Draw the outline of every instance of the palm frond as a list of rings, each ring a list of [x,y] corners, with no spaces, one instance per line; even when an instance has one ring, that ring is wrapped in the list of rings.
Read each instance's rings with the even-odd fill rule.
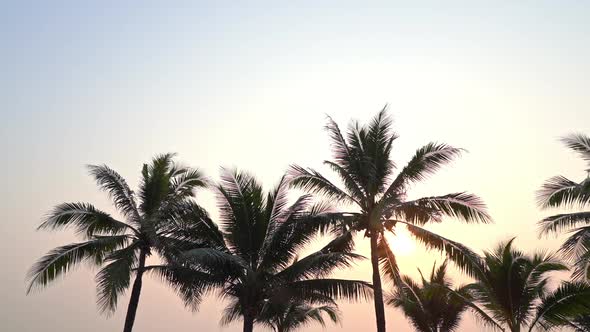
[[[581,183],[577,183],[562,176],[554,176],[545,182],[537,193],[537,203],[541,208],[560,207],[565,207],[584,206],[590,203],[590,181],[586,180]]]
[[[487,223],[491,222],[491,218],[487,211],[485,203],[477,196],[469,193],[462,192],[460,193],[455,193],[439,196],[427,197],[405,202],[398,205],[390,212],[394,217],[403,218],[408,218],[408,221],[422,224],[430,220],[439,222],[442,216],[446,216],[458,219],[467,222],[476,222]]]
[[[106,261],[108,264],[99,271],[96,276],[97,290],[97,303],[100,311],[108,314],[112,314],[116,308],[120,295],[124,293],[129,286],[132,272],[137,260],[136,250],[139,249],[139,245],[131,245],[124,248],[114,251],[107,256]]]
[[[268,225],[269,220],[265,217],[266,204],[262,187],[252,175],[244,172],[240,172],[235,169],[222,169],[221,176],[221,183],[217,186],[218,196],[218,204],[220,211],[221,220],[220,224],[225,236],[227,242],[231,247],[230,249],[237,253],[249,261],[251,266],[254,266],[258,260],[258,254],[264,239]]]
[[[392,195],[407,191],[407,185],[413,183],[427,179],[428,176],[434,174],[443,166],[461,155],[464,150],[441,143],[431,142],[416,151],[416,153],[393,181],[386,191],[383,197],[386,198]]]
[[[219,323],[223,326],[229,325],[231,323],[239,319],[239,317],[243,315],[242,305],[241,307],[239,300],[235,299],[234,299],[225,307],[222,313],[222,317]]]
[[[259,269],[269,271],[277,271],[287,266],[295,255],[317,235],[325,234],[339,223],[342,218],[341,214],[332,212],[331,206],[321,203],[313,205],[309,208],[310,198],[307,196],[302,196],[288,210],[284,217],[283,222],[276,226],[273,236],[265,243],[264,248],[259,265]]]
[[[130,188],[123,177],[115,171],[106,165],[88,165],[87,167],[101,189],[107,192],[114,202],[115,207],[127,217],[135,222],[139,222],[140,218],[139,212],[137,208],[134,192]]]
[[[197,270],[178,264],[170,264],[166,265],[156,265],[146,267],[146,272],[157,276],[171,287],[179,296],[187,307],[193,311],[197,311],[204,295],[211,293],[215,289],[222,286],[227,279],[225,275],[219,271],[215,273],[210,273]]]
[[[351,168],[351,164],[354,164],[355,162],[347,143],[337,123],[329,116],[327,116],[327,123],[324,128],[328,132],[332,149],[333,156],[337,165],[346,170],[350,172]]]
[[[569,282],[564,282],[560,287],[550,294],[541,299],[541,303],[538,307],[536,316],[529,326],[529,331],[533,331],[537,324],[551,328],[569,326],[571,321],[575,320],[577,317],[590,316],[590,285],[582,282],[573,283]]]
[[[395,255],[391,249],[386,237],[382,233],[379,239],[378,245],[379,263],[380,267],[379,270],[395,285],[401,285],[401,276]]]
[[[590,281],[590,251],[588,251],[575,260],[573,267],[574,269],[572,275],[572,279],[576,281]]]
[[[322,327],[326,327],[326,322],[322,314],[326,314],[333,323],[338,323],[340,320],[340,313],[336,305],[324,305],[315,307],[304,303],[290,303],[285,306],[278,309],[270,309],[275,313],[269,317],[271,321],[275,320],[275,323],[267,324],[275,327],[277,331],[288,332],[293,331],[301,327],[309,324],[313,322],[319,323]],[[272,319],[274,315],[276,318]]]
[[[484,270],[482,258],[470,249],[460,243],[453,241],[420,227],[414,225],[410,223],[403,222],[407,227],[408,231],[428,248],[437,250],[445,253],[449,259],[468,275],[472,277],[484,276]]]
[[[159,226],[158,235],[167,237],[182,241],[188,241],[197,246],[207,245],[220,250],[226,250],[223,234],[219,229],[216,223],[211,220],[207,211],[193,200],[184,200],[181,202],[177,203],[175,209],[170,213],[171,219],[166,223]],[[189,250],[185,248],[180,250]]]
[[[324,161],[324,164],[330,167],[339,177],[345,186],[348,195],[353,198],[356,203],[360,205],[366,200],[366,194],[364,191],[346,169],[334,162],[330,161]]]
[[[93,205],[86,203],[64,203],[57,206],[50,212],[42,223],[38,228],[40,230],[52,230],[65,229],[72,227],[79,233],[85,234],[89,238],[95,235],[114,234],[122,234],[129,230],[137,233],[138,231],[133,227],[122,222],[116,220],[106,213],[97,209]]]
[[[325,196],[327,198],[343,203],[347,203],[360,205],[360,203],[350,195],[339,188],[318,172],[312,169],[306,169],[297,165],[291,165],[288,173],[291,178],[291,186],[302,189],[308,192]]]
[[[590,137],[580,133],[575,133],[564,137],[560,139],[567,147],[576,152],[587,162],[590,163]]]
[[[177,171],[175,175],[171,177],[171,189],[170,191],[173,198],[177,200],[180,199],[190,197],[193,195],[193,191],[198,188],[205,188],[209,186],[208,180],[204,175],[202,171],[198,169],[188,168],[183,168],[179,171],[181,172]]]
[[[171,183],[170,181],[174,166],[173,159],[176,154],[168,153],[159,155],[153,158],[150,164],[144,164],[142,171],[142,179],[140,186],[139,194],[141,201],[139,207],[140,211],[146,216],[151,216],[157,213],[170,193],[171,189]]]
[[[540,221],[538,223],[540,227],[540,235],[551,233],[555,233],[570,229],[577,226],[581,224],[590,224],[590,212],[578,212],[576,213],[560,214],[547,217]]]
[[[128,242],[129,238],[125,235],[118,235],[114,236],[97,236],[85,242],[71,244],[55,248],[40,259],[33,265],[28,274],[30,282],[27,290],[27,294],[37,287],[45,287],[60,276],[66,273],[79,263],[85,261],[89,261],[97,265],[102,263],[106,255],[112,251],[122,247]]]
[[[332,252],[325,252],[319,251],[299,260],[274,276],[275,278],[284,282],[288,282],[316,278],[321,278],[330,275],[336,268],[347,268],[351,266],[354,261],[364,258],[363,256],[354,253]]]
[[[183,253],[181,257],[181,262],[196,269],[214,274],[219,273],[234,277],[239,277],[243,275],[248,268],[248,265],[241,257],[211,248],[196,248]]]
[[[565,258],[569,260],[575,260],[590,251],[590,226],[586,226],[575,229],[571,231],[572,235],[567,238],[565,242],[561,245],[560,250],[564,255]]]
[[[369,283],[364,281],[336,279],[313,279],[311,280],[303,280],[290,283],[288,285],[289,290],[293,293],[296,298],[304,299],[308,297],[317,294],[335,299],[335,300],[342,299],[350,301],[358,301],[370,299],[372,296],[372,288]]]

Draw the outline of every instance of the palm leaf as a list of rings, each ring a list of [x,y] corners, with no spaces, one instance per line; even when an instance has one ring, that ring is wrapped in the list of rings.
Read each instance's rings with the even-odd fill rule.
[[[415,154],[408,163],[401,171],[388,188],[383,196],[386,199],[392,195],[407,191],[407,185],[413,183],[425,180],[430,175],[434,174],[443,166],[459,156],[460,156],[463,150],[441,143],[432,142],[417,150]]]
[[[342,203],[350,203],[360,205],[355,199],[345,192],[340,189],[318,172],[312,169],[306,169],[297,165],[291,165],[289,171],[289,175],[291,178],[291,185],[294,187],[299,188],[311,193],[319,194]]]
[[[335,300],[342,299],[353,301],[366,300],[372,297],[372,289],[369,283],[363,281],[336,279],[314,279],[310,280],[303,280],[290,283],[287,285],[289,290],[294,294],[295,298],[304,299],[310,296],[317,294],[335,299]]]
[[[71,244],[55,248],[36,262],[30,270],[28,276],[30,282],[27,291],[28,294],[36,287],[44,287],[68,271],[82,261],[90,261],[97,265],[103,262],[106,255],[110,252],[124,246],[127,242],[129,238],[125,235],[116,235],[118,236],[95,237],[85,242]]]
[[[113,252],[107,256],[106,261],[108,264],[99,271],[96,276],[97,290],[97,303],[101,312],[113,313],[116,308],[119,297],[129,287],[132,271],[137,261],[136,251],[139,245],[131,245]]]
[[[157,265],[145,267],[146,272],[157,276],[174,290],[184,302],[185,306],[194,311],[198,310],[199,306],[205,294],[211,293],[215,289],[222,286],[227,280],[226,276],[220,270],[215,273],[210,273],[197,270],[177,264],[170,264],[166,265]]]
[[[406,220],[419,224],[423,224],[428,221],[440,221],[442,216],[446,216],[469,222],[478,222],[487,223],[491,222],[491,218],[487,211],[486,206],[480,198],[472,194],[462,192],[449,194],[442,196],[427,197],[402,203],[394,207],[390,214],[397,218],[409,218]]]
[[[49,230],[66,229],[70,227],[74,227],[77,233],[84,233],[89,239],[94,235],[113,234],[115,235],[124,233],[125,231],[130,230],[137,233],[137,230],[131,226],[116,220],[108,214],[97,209],[93,205],[86,203],[64,203],[55,207],[48,215],[37,230]]]
[[[576,152],[586,161],[590,163],[590,137],[587,136],[580,133],[575,133],[564,137],[561,140],[567,147]]]
[[[545,182],[537,193],[537,202],[539,206],[543,208],[558,207],[563,207],[584,206],[590,203],[590,181],[586,180],[581,183],[577,183],[562,176],[554,176]]]
[[[382,233],[379,239],[378,245],[379,263],[380,267],[379,270],[395,285],[400,285],[402,281],[399,269],[395,255],[391,249],[387,239]]]
[[[321,278],[329,275],[334,269],[341,268],[347,268],[352,266],[353,261],[364,258],[363,256],[354,253],[332,252],[324,252],[320,251],[312,254],[294,263],[273,277],[284,282],[289,282],[314,278]]]
[[[87,167],[101,189],[107,192],[114,202],[115,207],[127,217],[135,222],[139,222],[140,218],[139,212],[137,208],[134,192],[130,189],[124,178],[115,171],[106,165],[88,165]]]
[[[437,250],[445,253],[450,260],[456,264],[459,268],[472,277],[483,276],[484,274],[484,270],[482,258],[470,249],[463,245],[422,228],[409,223],[399,221],[407,226],[408,231],[428,248]]]
[[[576,318],[590,315],[590,285],[581,282],[575,283],[566,282],[549,295],[542,298],[541,303],[538,307],[536,316],[529,326],[529,331],[536,327],[537,323],[547,328],[565,326],[569,326],[571,321]]]
[[[545,218],[539,222],[540,228],[540,234],[542,235],[555,232],[555,233],[575,227],[581,224],[586,224],[590,223],[590,212],[577,212],[579,213],[560,214],[551,216]]]

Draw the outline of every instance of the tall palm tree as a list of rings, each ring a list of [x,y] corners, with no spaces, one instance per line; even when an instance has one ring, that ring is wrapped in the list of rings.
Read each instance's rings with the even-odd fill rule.
[[[326,324],[323,314],[326,314],[333,323],[340,323],[340,313],[335,302],[330,304],[325,304],[316,306],[303,302],[294,302],[287,302],[274,305],[269,305],[262,310],[259,319],[260,323],[269,326],[274,332],[292,332],[304,326],[314,322],[318,323],[324,328]]]
[[[408,276],[403,276],[401,284],[396,289],[387,299],[387,304],[400,308],[418,332],[449,332],[456,331],[460,322],[462,314],[469,309],[473,310],[479,317],[491,325],[495,325],[492,319],[478,308],[474,306],[467,287],[463,286],[451,290],[452,285],[446,273],[447,261],[438,267],[434,266],[428,281],[422,276],[420,285]]]
[[[420,227],[429,222],[440,222],[444,216],[454,217],[468,222],[489,222],[490,218],[485,209],[484,203],[476,196],[465,192],[407,200],[407,194],[412,184],[424,180],[444,165],[460,155],[462,150],[444,144],[430,143],[419,149],[405,167],[394,177],[395,165],[390,158],[393,142],[397,137],[392,128],[392,123],[384,107],[368,125],[362,126],[355,121],[350,125],[345,137],[335,122],[329,118],[326,128],[329,133],[333,150],[333,161],[324,161],[340,178],[344,187],[338,187],[317,171],[294,165],[290,170],[293,185],[311,192],[322,194],[331,199],[354,206],[361,211],[342,214],[340,220],[342,234],[364,231],[365,236],[370,238],[372,274],[377,331],[382,332],[386,329],[382,286],[379,266],[381,261],[382,271],[396,282],[400,277],[394,253],[389,249],[384,231],[394,231],[397,224],[404,224],[413,236],[428,247],[445,251],[450,258],[462,267],[468,268],[467,260],[476,259],[477,255],[462,245]]]
[[[557,271],[566,271],[567,267],[553,255],[540,253],[529,255],[523,252],[512,248],[513,239],[506,243],[501,243],[495,250],[486,252],[483,261],[479,265],[474,267],[476,282],[467,286],[469,291],[475,302],[483,306],[499,324],[506,326],[510,331],[518,332],[524,329],[531,331],[535,328],[541,328],[547,330],[555,328],[572,327],[575,319],[590,315],[590,285],[581,282],[573,283],[568,282],[562,283],[555,291],[550,291],[550,273]]]
[[[312,205],[310,195],[301,196],[292,205],[288,204],[287,180],[283,177],[277,187],[266,195],[254,176],[234,170],[223,170],[220,183],[217,187],[220,212],[220,229],[212,228],[217,242],[212,246],[189,250],[182,257],[182,268],[193,269],[187,276],[202,275],[194,284],[200,289],[203,279],[216,282],[215,288],[221,283],[221,296],[231,302],[224,311],[222,320],[224,324],[243,318],[243,331],[251,332],[255,323],[265,324],[264,309],[283,306],[287,304],[332,305],[334,300],[340,298],[355,300],[366,298],[371,295],[370,285],[362,281],[331,279],[326,277],[336,268],[347,267],[362,256],[346,252],[349,241],[346,237],[336,238],[320,250],[301,259],[297,259],[297,253],[307,245],[316,234],[327,231],[332,221],[332,214],[326,205]],[[188,304],[193,300],[191,281],[179,279],[179,291]]]
[[[164,258],[173,255],[179,251],[192,248],[193,244],[206,242],[202,235],[203,225],[179,218],[185,214],[178,211],[189,209],[196,215],[205,214],[203,210],[191,200],[195,188],[203,187],[207,184],[200,170],[180,166],[174,163],[172,154],[164,154],[154,158],[150,164],[143,164],[141,183],[139,187],[138,198],[130,188],[123,177],[106,165],[92,165],[87,167],[100,188],[108,193],[118,211],[124,219],[119,220],[88,203],[64,203],[56,206],[38,228],[48,230],[73,229],[85,240],[55,248],[36,262],[29,272],[30,282],[27,293],[38,287],[44,287],[82,262],[88,262],[101,268],[96,276],[98,298],[97,303],[101,312],[112,313],[116,308],[119,298],[130,286],[132,275],[135,275],[125,321],[124,332],[128,332],[132,330],[138,306],[144,273],[148,268],[145,260],[155,252]]]
[[[547,180],[542,186],[537,195],[539,207],[548,208],[564,207],[569,208],[574,207],[587,208],[590,203],[590,137],[580,134],[572,134],[561,139],[566,146],[580,155],[587,163],[587,170],[588,176],[580,182],[573,181],[563,176],[555,176]],[[568,230],[573,234],[563,243],[560,250],[568,259],[574,262],[573,280],[590,280],[590,211],[559,214],[547,217],[539,222],[541,235]]]

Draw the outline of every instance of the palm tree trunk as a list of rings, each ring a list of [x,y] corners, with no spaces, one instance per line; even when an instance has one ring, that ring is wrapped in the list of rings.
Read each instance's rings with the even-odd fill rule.
[[[379,266],[378,246],[378,242],[379,232],[373,231],[370,235],[371,250],[372,278],[374,295],[375,317],[376,315],[377,332],[385,332],[386,330],[385,314],[384,309],[383,294]]]
[[[139,260],[136,276],[133,286],[130,298],[123,332],[131,332],[132,330],[135,319],[139,301],[142,284],[142,277],[144,272],[146,256],[146,252],[143,250],[141,250]]]
[[[248,313],[245,313],[244,318],[243,328],[243,332],[253,332],[254,317]]]

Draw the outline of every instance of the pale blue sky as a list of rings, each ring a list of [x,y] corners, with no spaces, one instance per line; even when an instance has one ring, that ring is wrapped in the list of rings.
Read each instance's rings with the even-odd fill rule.
[[[344,125],[352,118],[367,120],[388,102],[400,135],[393,158],[403,164],[415,149],[433,139],[466,148],[471,152],[428,182],[415,188],[414,195],[470,190],[485,198],[497,223],[489,226],[439,225],[435,229],[480,250],[511,236],[518,236],[522,248],[555,247],[557,239],[537,241],[535,221],[546,214],[534,206],[534,192],[546,177],[561,173],[574,178],[582,178],[583,163],[557,143],[556,138],[572,131],[590,133],[590,3],[582,1],[419,2],[409,6],[396,1],[370,2],[205,2],[89,1],[1,1],[0,6],[0,147],[3,152],[0,200],[3,268],[0,274],[1,321],[5,331],[107,331],[120,329],[125,305],[109,320],[96,313],[92,273],[84,268],[40,294],[24,297],[24,274],[35,259],[55,245],[74,240],[73,235],[33,232],[45,212],[62,201],[90,201],[111,212],[108,201],[98,192],[82,165],[89,163],[108,163],[136,185],[141,164],[157,153],[176,151],[183,162],[202,168],[215,179],[220,165],[236,166],[253,171],[270,187],[291,162],[321,168],[321,161],[329,157],[328,140],[322,129],[326,112]],[[147,282],[138,313],[137,330],[151,332],[173,326],[178,331],[218,331],[219,302],[207,302],[198,314],[187,313],[173,294],[157,282]],[[351,331],[374,324],[370,303],[344,307],[344,326],[328,330]],[[414,273],[416,264],[425,268],[433,262],[423,253],[401,258],[405,272]],[[396,331],[411,331],[402,316],[390,309],[388,325]],[[214,213],[212,195],[203,193],[200,200]],[[466,319],[462,331],[477,329],[471,319]],[[364,264],[353,275],[369,277]],[[223,330],[239,331],[238,324]]]

